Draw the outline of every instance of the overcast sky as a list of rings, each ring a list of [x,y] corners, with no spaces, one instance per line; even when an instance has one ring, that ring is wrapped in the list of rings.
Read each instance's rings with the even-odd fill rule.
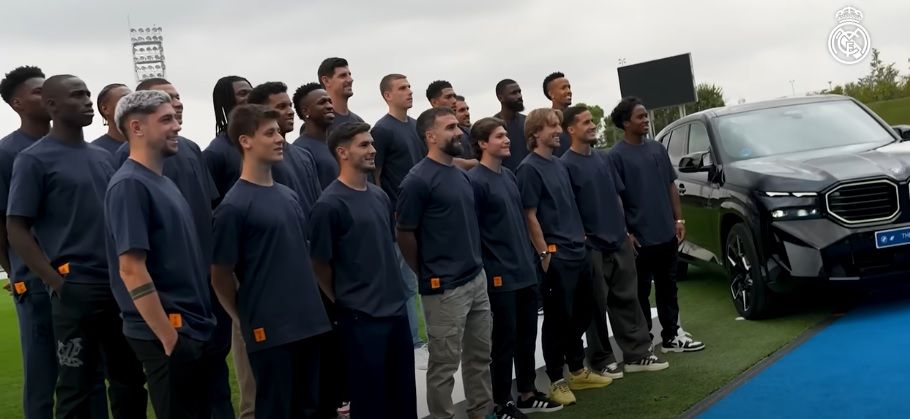
[[[847,4],[824,1],[765,0],[746,3],[714,0],[679,2],[648,0],[619,2],[559,0],[467,0],[450,2],[386,0],[382,1],[264,0],[243,1],[169,0],[148,1],[120,0],[60,1],[34,0],[26,2],[4,1],[0,8],[5,19],[0,28],[0,74],[20,65],[39,65],[48,76],[67,72],[83,78],[95,95],[106,83],[121,82],[134,87],[127,15],[134,26],[162,25],[168,76],[182,95],[185,106],[183,135],[205,146],[215,134],[211,95],[215,81],[223,75],[240,74],[255,84],[267,81],[283,81],[293,88],[316,79],[316,68],[325,56],[347,57],[355,80],[351,109],[372,124],[388,110],[377,91],[380,78],[390,72],[407,74],[416,94],[412,117],[429,106],[424,94],[427,84],[436,79],[451,80],[457,92],[467,97],[473,120],[496,113],[500,109],[493,90],[500,78],[513,78],[521,84],[527,109],[549,105],[540,88],[543,77],[555,70],[564,71],[573,85],[574,101],[598,104],[609,110],[620,97],[616,68],[621,57],[631,64],[691,51],[696,82],[713,82],[723,87],[728,104],[791,95],[791,79],[798,94],[853,80],[867,73],[869,59],[849,67],[830,58],[826,45],[836,11]],[[851,4],[865,13],[864,25],[885,62],[896,62],[903,75],[908,73],[910,1],[857,1]],[[0,136],[18,127],[18,118],[7,105],[0,110]],[[105,131],[98,114],[85,137],[95,138]]]

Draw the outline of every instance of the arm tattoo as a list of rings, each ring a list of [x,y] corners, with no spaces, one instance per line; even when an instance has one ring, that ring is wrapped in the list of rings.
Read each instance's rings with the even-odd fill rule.
[[[142,285],[137,287],[129,291],[130,296],[134,301],[144,296],[152,293],[156,291],[153,283],[151,282]]]

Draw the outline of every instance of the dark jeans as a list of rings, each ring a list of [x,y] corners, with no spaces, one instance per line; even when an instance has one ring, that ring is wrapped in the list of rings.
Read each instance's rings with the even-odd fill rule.
[[[60,296],[51,298],[54,335],[57,342],[58,377],[56,391],[56,418],[88,418],[92,416],[93,404],[92,395],[98,385],[98,372],[103,362],[109,385],[110,408],[114,418],[146,418],[147,395],[142,367],[123,335],[120,312],[107,283],[89,284],[75,284],[65,280]]]
[[[216,327],[206,347],[211,353],[211,359],[213,363],[213,370],[207,385],[212,411],[212,419],[235,419],[235,414],[231,398],[231,392],[229,380],[229,371],[226,359],[231,349],[232,321],[230,317],[219,303],[216,296],[212,293],[213,310],[217,321]]]
[[[209,398],[199,396],[204,393],[214,367],[217,363],[207,343],[180,335],[170,356],[166,355],[160,341],[156,340],[151,341],[128,338],[130,345],[143,365],[147,377],[150,396],[157,419],[208,419],[212,417],[211,404]]]
[[[57,369],[56,350],[51,313],[51,302],[48,294],[43,288],[30,289],[21,295],[17,294],[13,296],[18,319],[23,360],[24,379],[23,384],[23,411],[25,419],[49,419],[53,417],[54,394],[57,377]]]
[[[535,355],[537,332],[538,285],[536,284],[525,288],[503,292],[493,292],[489,294],[493,319],[492,340],[492,356],[491,371],[494,403],[503,407],[511,400],[512,367],[514,362],[518,393],[536,392],[535,380],[536,376]]]
[[[341,339],[337,329],[337,307],[322,294],[323,302],[330,320],[333,326],[332,330],[319,336],[321,365],[319,383],[319,405],[317,417],[321,419],[333,419],[337,417],[337,409],[344,402],[349,400],[346,384],[344,350],[341,343]],[[257,406],[257,413],[260,411]]]
[[[614,337],[621,351],[625,362],[631,362],[639,360],[650,355],[650,340],[649,331],[638,300],[638,284],[635,257],[629,243],[625,241],[619,250],[608,252],[592,250],[594,273],[595,310],[594,321],[587,332],[588,360],[592,369],[600,370],[617,360],[610,345],[607,323],[604,313],[608,314]]]
[[[585,256],[582,260],[570,261],[552,258],[542,284],[544,308],[544,319],[542,329],[542,348],[546,365],[546,371],[552,383],[563,378],[563,368],[567,363],[570,371],[577,371],[584,367],[585,354],[582,336],[592,322],[593,300],[592,292],[593,270],[590,253],[586,252]]]
[[[338,324],[347,362],[347,373],[350,397],[352,419],[417,419],[416,386],[414,364],[414,352],[407,312],[397,316],[377,318],[355,311],[340,309]]]
[[[651,280],[654,280],[656,302],[659,320],[662,328],[661,334],[663,341],[670,341],[676,337],[678,330],[679,311],[677,290],[676,275],[678,252],[678,244],[675,237],[670,241],[662,244],[651,246],[644,246],[638,249],[638,256],[636,260],[636,268],[638,272],[638,295],[640,306],[646,320],[649,332],[652,328],[652,319],[650,313],[649,297],[651,290]]]
[[[248,354],[250,364],[256,383],[256,417],[273,419],[309,419],[316,418],[321,388],[319,384],[321,335],[253,352]],[[343,375],[342,370],[334,370],[334,374]]]

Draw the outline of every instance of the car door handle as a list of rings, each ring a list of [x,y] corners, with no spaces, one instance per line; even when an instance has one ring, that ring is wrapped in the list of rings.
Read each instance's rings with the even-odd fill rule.
[[[686,193],[686,189],[684,184],[680,183],[678,186],[678,191],[680,195],[684,195]]]

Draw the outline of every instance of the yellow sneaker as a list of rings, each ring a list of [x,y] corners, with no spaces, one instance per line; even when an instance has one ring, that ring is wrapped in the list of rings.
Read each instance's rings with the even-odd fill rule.
[[[576,403],[576,398],[570,389],[564,378],[552,384],[551,383],[549,399],[564,406],[572,405]]]
[[[585,367],[580,374],[576,375],[570,373],[568,379],[568,385],[571,390],[581,390],[606,387],[613,382],[612,378],[594,373]]]

